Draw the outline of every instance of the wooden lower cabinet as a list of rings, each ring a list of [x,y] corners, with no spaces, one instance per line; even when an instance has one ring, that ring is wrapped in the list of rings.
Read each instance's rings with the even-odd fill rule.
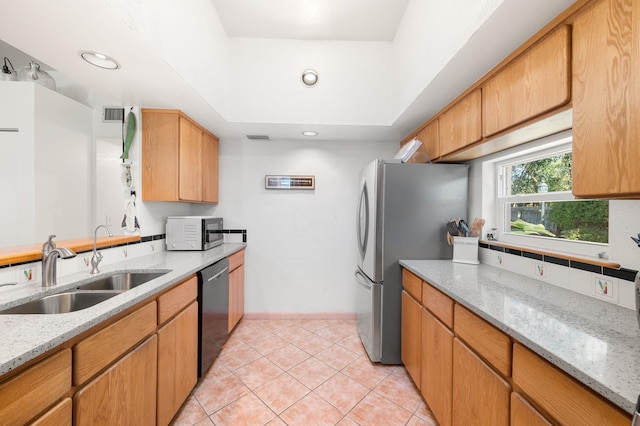
[[[402,298],[401,354],[401,358],[408,373],[418,387],[420,387],[421,379],[421,316],[422,306],[405,291],[403,289]]]
[[[104,425],[156,425],[156,412],[157,348],[158,338],[153,335],[97,377],[74,395],[74,424],[95,426]]]
[[[493,370],[463,343],[454,337],[453,348],[453,396],[452,424],[463,426],[477,425],[508,426],[510,419],[510,400],[511,388],[510,384]]]
[[[544,416],[540,413],[527,401],[519,394],[514,391],[511,395],[511,426],[551,426],[551,425]]]
[[[422,347],[421,359],[422,373],[420,389],[425,400],[441,426],[447,426],[452,424],[452,390],[453,346],[454,334],[428,311],[424,308],[421,313],[422,321],[421,333]]]
[[[157,390],[157,425],[168,425],[190,393],[197,381],[198,343],[198,302],[193,302],[185,309],[158,331]]]
[[[72,402],[71,398],[66,398],[49,410],[30,425],[31,426],[72,426]]]
[[[68,348],[39,362],[13,377],[0,384],[0,424],[8,426],[15,425],[24,425],[56,402],[62,399],[71,388],[71,352]]]
[[[244,249],[229,256],[229,305],[228,330],[230,333],[241,319],[244,313]]]

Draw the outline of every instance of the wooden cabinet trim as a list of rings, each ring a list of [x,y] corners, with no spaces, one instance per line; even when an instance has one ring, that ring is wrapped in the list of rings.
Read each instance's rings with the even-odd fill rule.
[[[80,385],[119,358],[142,340],[156,331],[157,319],[157,303],[153,301],[118,321],[102,329],[76,344],[73,348],[73,385]]]
[[[511,361],[512,363],[511,340],[507,335],[459,304],[455,304],[454,325],[455,334],[463,340],[500,373],[506,377],[511,377]]]
[[[588,388],[520,344],[516,343],[513,348],[513,381],[526,395],[554,418],[558,422],[562,424],[572,424],[588,426],[607,425],[629,425],[631,417],[620,409],[604,399]]]
[[[402,271],[402,283],[403,287],[407,292],[412,297],[418,301],[422,301],[422,280],[414,274],[407,270],[403,268]]]
[[[70,349],[65,349],[41,361],[19,374],[0,384],[0,417],[3,425],[23,425],[65,396],[71,388],[71,353]]]
[[[233,254],[228,257],[229,265],[229,270],[230,272],[234,270],[238,267],[244,264],[244,249],[241,250]]]
[[[158,297],[157,301],[158,313],[157,319],[159,324],[162,324],[175,315],[196,299],[198,290],[197,278],[195,275],[184,281],[165,293]]]
[[[454,325],[454,302],[455,301],[429,284],[423,281],[422,290],[422,304],[450,329],[453,329]]]

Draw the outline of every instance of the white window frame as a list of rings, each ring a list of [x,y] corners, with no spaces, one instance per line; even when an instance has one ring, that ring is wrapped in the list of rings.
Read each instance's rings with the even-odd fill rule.
[[[508,183],[504,177],[504,167],[523,163],[564,153],[571,152],[571,135],[555,139],[552,143],[544,145],[532,152],[526,152],[512,154],[505,158],[497,159],[494,164],[495,168],[496,193],[495,200],[495,214],[497,230],[497,239],[502,242],[516,246],[529,247],[552,252],[559,252],[584,256],[596,256],[600,253],[608,250],[608,244],[591,242],[568,240],[531,235],[524,235],[510,232],[510,227],[505,226],[511,222],[507,212],[506,205],[512,203],[566,201],[577,200],[570,191],[514,195],[506,195]]]

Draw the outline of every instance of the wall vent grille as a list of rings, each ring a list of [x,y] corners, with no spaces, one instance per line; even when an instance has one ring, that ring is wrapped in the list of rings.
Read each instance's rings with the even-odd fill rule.
[[[271,138],[267,135],[246,135],[247,139],[252,140],[268,140]]]
[[[123,123],[124,119],[124,108],[110,107],[103,107],[103,122],[108,123]]]

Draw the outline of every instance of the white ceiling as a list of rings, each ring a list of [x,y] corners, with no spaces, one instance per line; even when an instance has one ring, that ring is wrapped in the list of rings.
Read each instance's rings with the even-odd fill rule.
[[[410,0],[253,0],[249,1],[227,0],[211,0],[226,32],[229,37],[274,38],[309,40],[388,41],[392,41]]]
[[[318,139],[399,141],[432,115],[573,2],[569,0],[344,0],[191,0],[182,3],[171,0],[24,0],[0,7],[0,39],[51,67],[61,92],[95,108],[118,105],[181,109],[222,138],[243,138],[248,134],[267,134],[273,139],[302,139],[302,130],[318,130]],[[80,50],[96,50],[114,57],[123,65],[119,71],[106,71],[89,66],[79,58]],[[309,90],[298,81],[304,68],[314,68],[320,73],[319,85]],[[26,60],[0,44],[0,57],[9,56],[17,67],[26,65]]]

